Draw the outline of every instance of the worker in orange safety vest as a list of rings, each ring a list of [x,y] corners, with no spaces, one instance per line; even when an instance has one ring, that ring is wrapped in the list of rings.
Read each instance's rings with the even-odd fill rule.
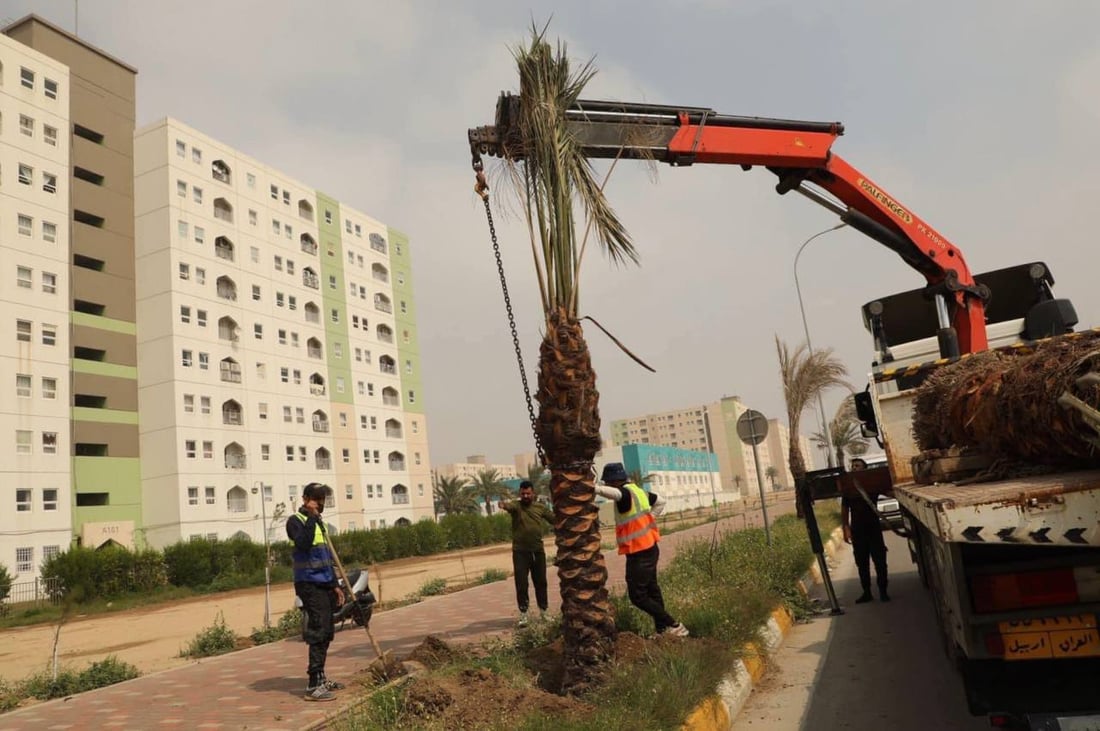
[[[657,567],[659,559],[659,532],[655,517],[663,511],[664,504],[656,494],[644,490],[630,481],[622,463],[609,463],[604,466],[601,479],[604,484],[596,486],[597,494],[615,502],[616,539],[619,553],[626,555],[626,579],[629,599],[637,607],[652,617],[657,633],[678,637],[689,636],[688,629],[666,612],[657,577]]]

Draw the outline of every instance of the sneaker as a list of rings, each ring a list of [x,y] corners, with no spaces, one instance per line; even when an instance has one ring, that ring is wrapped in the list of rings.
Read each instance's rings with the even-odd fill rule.
[[[856,604],[867,603],[873,601],[873,597],[870,591],[864,591],[855,601]]]
[[[322,684],[327,690],[334,691],[344,690],[346,687],[346,685],[338,681],[332,680],[326,678],[322,680],[321,686]]]
[[[336,697],[323,682],[314,687],[308,688],[304,697],[308,701],[334,701]]]
[[[679,622],[667,628],[660,634],[663,634],[675,637],[688,637],[690,634],[688,629],[683,624]]]
[[[517,626],[522,627],[527,627],[529,622],[527,612],[520,612],[519,617],[517,621]]]

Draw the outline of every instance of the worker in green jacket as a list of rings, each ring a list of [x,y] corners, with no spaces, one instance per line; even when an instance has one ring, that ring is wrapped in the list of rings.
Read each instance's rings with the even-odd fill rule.
[[[498,502],[499,508],[509,513],[512,523],[512,554],[517,604],[520,616],[518,626],[526,626],[528,622],[527,612],[529,607],[528,575],[534,585],[537,605],[541,612],[545,613],[548,607],[546,568],[546,557],[542,539],[551,526],[553,514],[550,509],[535,500],[535,492],[531,482],[525,480],[520,484],[518,501]]]

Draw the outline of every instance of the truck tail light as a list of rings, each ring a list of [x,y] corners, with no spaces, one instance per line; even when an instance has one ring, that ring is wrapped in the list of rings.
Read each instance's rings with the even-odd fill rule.
[[[1061,568],[1051,570],[996,574],[973,575],[970,579],[972,599],[975,612],[986,613],[1018,609],[1077,603],[1079,599],[1077,580],[1073,568]]]

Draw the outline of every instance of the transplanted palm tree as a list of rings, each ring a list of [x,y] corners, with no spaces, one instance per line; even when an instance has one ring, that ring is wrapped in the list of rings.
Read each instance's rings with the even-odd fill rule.
[[[465,513],[473,513],[479,510],[476,500],[465,477],[440,477],[433,487],[433,497],[437,512],[441,512],[449,515]]]
[[[806,473],[805,462],[799,445],[800,423],[801,416],[809,404],[827,389],[837,386],[850,387],[845,380],[847,369],[834,354],[831,348],[810,351],[805,344],[801,344],[792,352],[786,344],[776,337],[776,343],[790,432],[789,447],[789,463],[793,478],[798,482]]]
[[[817,445],[834,451],[838,465],[845,465],[845,455],[858,456],[865,454],[870,446],[867,441],[862,435],[856,414],[853,396],[847,396],[841,403],[829,424],[829,438],[819,432],[813,434],[811,438]]]
[[[510,497],[511,493],[500,478],[499,473],[494,467],[484,470],[480,470],[469,486],[472,497],[484,500],[487,514],[492,516],[493,503],[506,497]]]
[[[578,314],[581,264],[590,236],[613,263],[637,262],[637,255],[629,235],[604,197],[603,184],[566,125],[565,111],[575,103],[595,71],[590,63],[573,68],[561,42],[554,49],[537,29],[528,45],[513,50],[520,76],[520,106],[516,122],[521,135],[507,142],[504,150],[508,175],[520,200],[529,231],[544,320],[544,336],[540,348],[537,399],[539,407],[535,428],[550,475],[550,490],[555,512],[555,528],[563,619],[564,691],[573,695],[584,691],[602,677],[611,652],[615,627],[606,585],[607,571],[600,545],[592,463],[601,445],[596,378]]]

